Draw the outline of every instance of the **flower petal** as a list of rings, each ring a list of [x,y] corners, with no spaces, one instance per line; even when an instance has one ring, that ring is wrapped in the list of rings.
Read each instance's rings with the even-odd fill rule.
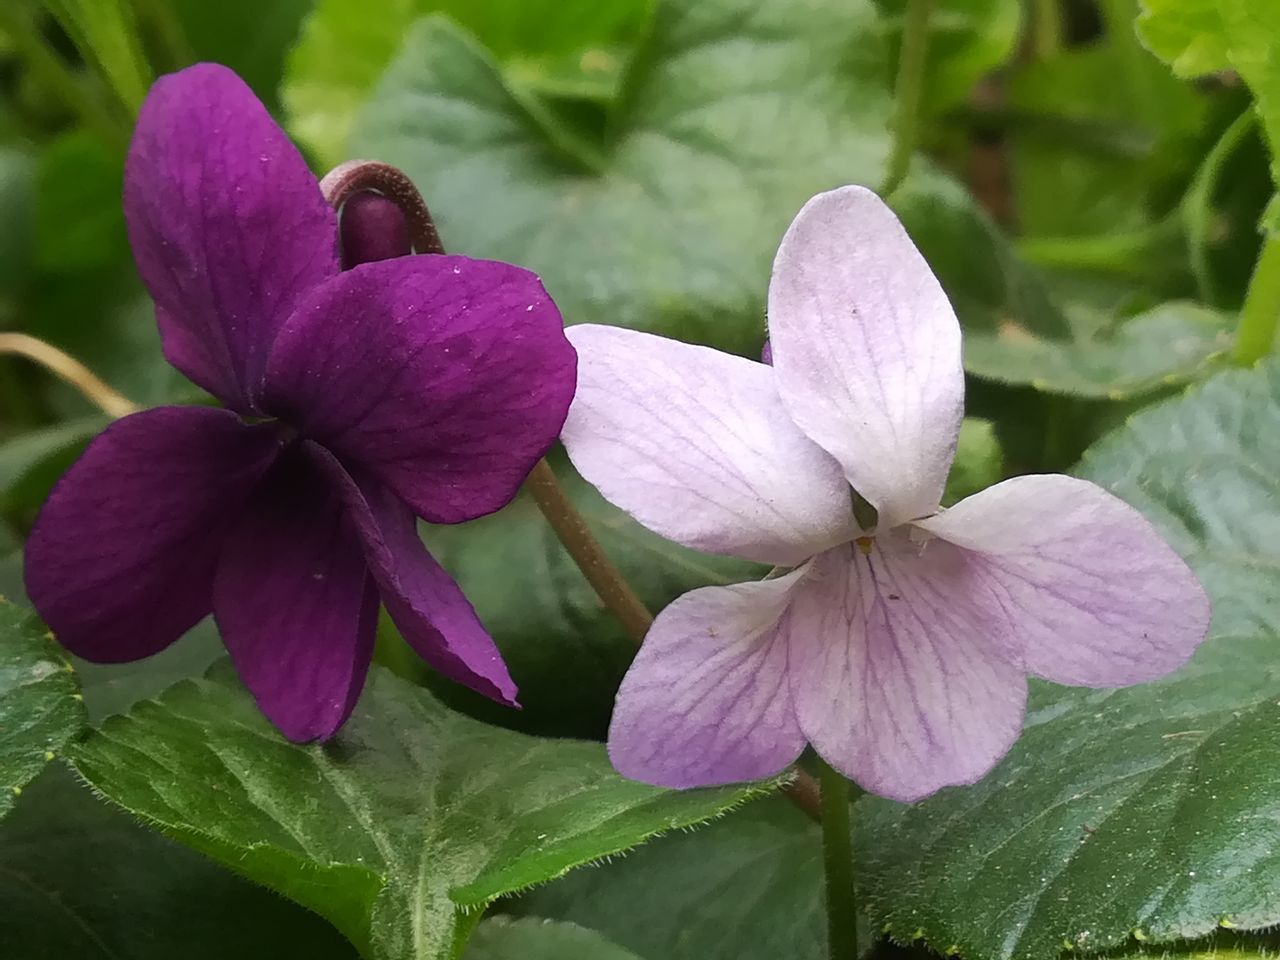
[[[267,407],[347,462],[367,469],[424,518],[451,524],[490,513],[504,505],[559,435],[574,389],[576,359],[563,331],[560,314],[534,274],[508,264],[457,257],[423,255],[362,264],[314,289],[286,324],[273,349],[268,372]]]
[[[377,621],[378,600],[355,527],[347,515],[340,495],[296,446],[283,455],[254,492],[227,537],[214,584],[214,616],[239,675],[265,715],[289,739],[298,742],[329,738],[347,720],[359,696],[371,661]]]
[[[62,644],[77,655],[95,662],[121,662],[144,658],[168,646],[210,612],[214,571],[225,528],[277,454],[276,432],[269,426],[247,427],[230,411],[201,407],[160,407],[119,419],[94,440],[54,488],[36,520],[25,550],[25,584],[31,601]]]
[[[1138,511],[1093,483],[1064,475],[1023,476],[1000,483],[919,524],[929,532],[975,553],[974,563],[982,569],[995,602],[1007,621],[1008,646],[1022,657],[1027,671],[1057,682],[1095,687],[1113,687],[1148,681],[1172,672],[1186,662],[1207,633],[1211,611],[1207,595],[1191,570]]]
[[[970,784],[982,778],[1006,753],[1020,733],[1027,688],[1021,666],[1006,659],[986,634],[988,611],[980,601],[980,583],[962,551],[944,542],[929,543],[923,551],[902,532],[878,536],[869,556],[852,546],[839,547],[814,560],[813,572],[794,592],[787,623],[791,687],[801,728],[821,757],[869,791],[888,798],[912,803],[947,785]]]
[[[629,778],[666,787],[681,788],[746,781],[776,775],[800,755],[805,742],[796,719],[787,682],[787,649],[780,622],[795,584],[805,576],[806,567],[785,576],[761,582],[701,588],[681,596],[657,617],[619,690],[609,733],[609,753],[616,770]]]
[[[307,289],[338,271],[336,218],[299,153],[247,86],[230,69],[214,64],[200,64],[157,80],[142,107],[129,152],[125,175],[124,208],[137,267],[155,302],[166,358],[188,377],[240,412],[256,411],[268,350],[279,328]]]
[[[841,463],[850,482],[880,513],[880,530],[933,512],[940,501],[962,419],[964,386],[959,323],[940,285],[892,211],[872,191],[851,185],[813,197],[788,229],[776,256],[768,299],[770,345],[781,398],[799,427]]]
[[[779,401],[772,371],[765,365],[703,347],[615,327],[578,324],[567,333],[579,353],[578,389],[561,437],[576,468],[612,502],[655,532],[692,548],[790,567],[854,534],[848,486],[837,463],[796,428]]]
[[[408,644],[432,667],[449,678],[499,702],[517,707],[517,690],[498,649],[458,585],[428,552],[418,535],[415,518],[407,506],[377,481],[365,478],[358,482],[327,450],[309,442],[309,455],[340,491],[359,532],[368,563],[379,586],[386,609]]]

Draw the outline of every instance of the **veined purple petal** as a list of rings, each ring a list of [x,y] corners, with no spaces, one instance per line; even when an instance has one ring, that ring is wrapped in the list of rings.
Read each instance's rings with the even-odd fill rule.
[[[160,407],[119,419],[94,440],[54,488],[36,520],[25,550],[25,585],[33,604],[63,645],[85,659],[98,662],[120,662],[144,658],[168,646],[210,612],[215,565],[228,525],[279,452],[274,427],[247,427],[230,411],[201,407]]]
[[[579,353],[578,389],[561,437],[575,467],[611,501],[658,534],[693,548],[781,565],[792,566],[854,534],[849,492],[839,465],[795,426],[779,401],[772,371],[765,365],[703,347],[615,327],[578,324],[567,333]]]
[[[228,534],[216,574],[213,603],[216,621],[239,675],[265,715],[290,741],[303,742],[331,737],[348,718],[362,690],[372,656],[377,621],[378,595],[363,556],[361,541],[337,491],[297,446],[285,453],[255,490]]]
[[[130,149],[125,174],[124,205],[134,257],[143,280],[154,299],[166,357],[188,377],[240,412],[257,412],[266,355],[277,332],[306,290],[338,271],[336,218],[299,153],[247,86],[230,69],[214,64],[199,64],[156,81],[142,107]]]
[[[360,535],[369,567],[378,583],[384,605],[406,641],[432,667],[449,678],[499,702],[517,707],[517,691],[500,653],[460,588],[427,551],[417,533],[416,521],[410,509],[377,481],[365,477],[359,482],[328,452],[314,443],[305,444],[311,458],[341,492],[348,511]]]
[[[370,191],[362,191],[351,196],[343,205],[340,221],[340,234],[343,267],[348,269],[360,264],[410,255],[412,250],[406,218],[395,202],[380,194]]]
[[[975,783],[1006,754],[1020,733],[1027,691],[1023,671],[989,636],[990,620],[980,573],[971,568],[964,551],[939,540],[920,548],[901,531],[878,536],[868,556],[851,544],[817,557],[806,580],[794,588],[787,623],[790,686],[799,722],[810,743],[827,762],[871,792],[899,801],[917,801],[944,786]]]
[[[787,676],[787,644],[783,619],[793,590],[809,571],[805,566],[782,577],[761,582],[699,588],[677,599],[658,615],[619,690],[609,734],[609,752],[613,765],[625,777],[666,787],[681,788],[746,781],[776,775],[799,756],[806,742],[795,717]]]
[[[964,386],[959,325],[945,293],[892,211],[871,191],[853,185],[817,195],[806,204],[788,230],[776,255],[768,300],[770,343],[780,396],[791,416],[808,436],[838,459],[853,487],[880,511],[880,529],[933,513],[939,503],[954,451],[962,416]]]
[[[972,564],[981,571],[992,602],[1007,623],[1007,644],[1029,672],[1060,683],[1102,688],[1146,682],[1171,672],[1186,662],[1206,635],[1210,617],[1209,599],[1193,573],[1142,514],[1100,487],[1080,479],[1057,475],[1019,477],[995,485],[918,524],[930,533],[973,552]]]
[[[423,517],[434,522],[455,523],[487,514],[505,505],[558,436],[574,391],[576,357],[564,334],[559,313],[534,274],[508,264],[450,256],[414,256],[360,265],[313,289],[286,324],[273,348],[268,371],[267,408],[349,463],[369,471]]]

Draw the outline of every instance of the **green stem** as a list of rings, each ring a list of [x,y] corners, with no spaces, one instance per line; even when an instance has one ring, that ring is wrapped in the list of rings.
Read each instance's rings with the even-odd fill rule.
[[[819,780],[821,788],[821,820],[829,942],[829,957],[833,960],[856,960],[858,955],[857,940],[857,925],[851,840],[850,805],[850,785],[846,778],[819,758]]]
[[[1214,216],[1213,197],[1224,167],[1256,122],[1256,112],[1250,106],[1223,133],[1202,162],[1180,206],[1186,233],[1192,271],[1195,278],[1200,300],[1212,304],[1217,302],[1217,293],[1209,260]]]
[[[907,0],[895,92],[896,110],[893,126],[893,144],[884,181],[879,192],[886,198],[902,183],[908,173],[917,138],[920,105],[923,94],[928,50],[929,18],[934,0]]]
[[[1234,357],[1238,365],[1251,365],[1271,352],[1280,320],[1280,237],[1268,234],[1265,239],[1247,291],[1236,333]]]
[[[1038,266],[1074,269],[1122,275],[1141,275],[1153,252],[1181,235],[1182,227],[1176,214],[1147,227],[1123,233],[1065,237],[1029,237],[1018,240],[1014,246],[1022,259]]]
[[[1034,38],[1034,46],[1036,57],[1041,60],[1052,58],[1061,52],[1063,45],[1063,22],[1058,0],[1035,0],[1033,16]]]

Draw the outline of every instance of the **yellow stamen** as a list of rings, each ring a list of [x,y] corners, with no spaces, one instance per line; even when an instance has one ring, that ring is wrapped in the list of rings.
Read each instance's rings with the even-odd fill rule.
[[[870,555],[874,542],[874,537],[868,536],[858,538],[854,541],[865,555]]]

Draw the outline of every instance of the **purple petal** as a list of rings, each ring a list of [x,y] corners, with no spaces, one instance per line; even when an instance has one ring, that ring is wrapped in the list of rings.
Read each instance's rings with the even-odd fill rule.
[[[120,663],[149,656],[169,645],[211,611],[213,574],[226,527],[278,452],[276,433],[270,426],[248,427],[229,411],[201,407],[160,407],[119,419],[94,440],[54,488],[38,516],[25,549],[25,583],[33,604],[64,646],[85,660]]]
[[[821,757],[867,790],[890,799],[912,802],[948,785],[971,784],[982,778],[1009,750],[1021,730],[1026,694],[1024,671],[990,637],[981,575],[970,567],[964,552],[940,540],[921,548],[899,532],[877,537],[869,555],[852,545],[836,548],[814,561],[812,574],[794,590],[787,625],[791,690],[801,728]]]
[[[578,389],[561,437],[576,468],[612,502],[660,535],[696,549],[790,567],[854,534],[848,487],[838,464],[797,429],[778,399],[773,373],[766,365],[706,348],[616,327],[581,325],[570,328],[569,338],[579,352]]]
[[[939,283],[891,210],[870,190],[850,186],[820,194],[807,203],[786,233],[775,260],[768,305],[772,358],[783,403],[800,428],[839,461],[853,487],[880,511],[880,529],[933,513],[940,500],[954,450],[962,415],[964,387],[959,323]]]
[[[238,673],[263,712],[285,736],[297,743],[328,738],[347,720],[361,692],[371,659],[377,624],[378,596],[363,556],[360,539],[338,493],[297,446],[283,456],[256,489],[228,534],[214,584],[214,616]]]
[[[417,534],[415,518],[409,508],[382,485],[367,478],[358,483],[329,452],[314,444],[306,445],[313,460],[341,492],[348,511],[358,528],[368,564],[378,583],[384,605],[406,641],[432,667],[449,678],[499,702],[517,707],[517,691],[500,653],[460,588],[430,555]]]
[[[782,618],[794,587],[807,573],[806,567],[785,576],[756,583],[700,588],[679,598],[658,615],[619,691],[609,734],[609,753],[616,770],[629,778],[666,787],[681,788],[746,781],[776,775],[799,756],[806,742],[797,722],[787,681],[787,650]]]
[[[302,157],[246,85],[230,69],[214,64],[199,64],[157,81],[143,104],[129,152],[125,176],[124,205],[134,257],[143,280],[154,299],[166,357],[188,377],[240,412],[256,412],[268,350],[277,332],[305,291],[338,271],[336,219]]]
[[[484,515],[504,506],[559,434],[574,390],[576,361],[557,310],[534,274],[507,264],[449,256],[416,256],[360,265],[313,290],[285,326],[272,351],[268,375],[268,408],[338,455],[346,464],[361,465],[429,521],[451,524]]]
[[[340,222],[340,232],[343,267],[347,269],[366,262],[372,262],[410,255],[412,250],[406,218],[398,206],[390,199],[372,191],[364,191],[351,196],[343,205]]]
[[[1065,475],[1023,476],[1000,483],[919,524],[933,534],[970,551],[1007,626],[1008,646],[1024,660],[1027,671],[1057,682],[1095,687],[1119,686],[1148,681],[1167,674],[1186,662],[1206,635],[1210,618],[1209,599],[1193,573],[1142,514],[1093,483]]]

